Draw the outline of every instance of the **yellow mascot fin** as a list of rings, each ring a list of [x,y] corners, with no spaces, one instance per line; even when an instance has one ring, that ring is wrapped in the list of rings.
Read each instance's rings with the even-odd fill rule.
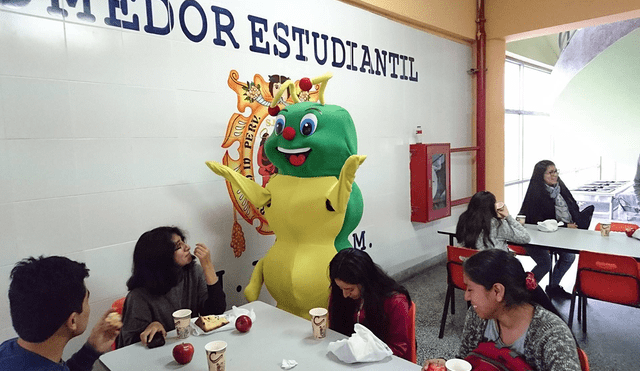
[[[270,192],[255,182],[243,176],[229,167],[213,161],[207,161],[206,164],[214,173],[223,177],[232,184],[235,188],[239,188],[247,199],[255,206],[259,208],[267,204],[271,200],[271,196]]]
[[[261,258],[258,262],[254,268],[249,283],[244,290],[244,294],[247,300],[250,302],[257,300],[259,296],[262,287],[263,281],[263,261]]]
[[[352,189],[352,185],[355,179],[356,171],[366,158],[364,155],[351,155],[345,162],[341,170],[338,182],[329,190],[327,198],[334,209],[338,212],[345,212],[347,207]]]

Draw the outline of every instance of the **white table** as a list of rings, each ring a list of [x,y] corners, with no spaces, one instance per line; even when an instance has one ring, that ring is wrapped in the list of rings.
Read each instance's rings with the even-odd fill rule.
[[[280,366],[283,359],[294,360],[299,363],[291,371],[315,370],[352,370],[356,369],[377,370],[418,370],[422,367],[395,356],[388,357],[379,362],[348,364],[342,362],[326,350],[329,342],[345,338],[342,334],[328,329],[326,339],[318,340],[313,338],[311,325],[309,321],[259,301],[256,301],[242,306],[242,308],[253,309],[256,314],[256,320],[249,332],[241,333],[236,330],[216,330],[212,333],[199,336],[191,336],[184,341],[193,344],[195,351],[192,361],[184,366],[179,364],[173,359],[172,352],[173,347],[182,341],[176,338],[175,330],[168,333],[166,344],[158,348],[150,349],[138,343],[104,354],[99,359],[107,369],[113,371],[175,370],[187,371],[194,370],[207,371],[207,362],[204,347],[206,343],[216,340],[223,340],[229,343],[225,354],[227,371],[282,370]]]
[[[628,256],[640,259],[640,240],[629,237],[624,233],[620,232],[611,232],[608,237],[603,237],[599,231],[584,230],[560,227],[556,232],[542,232],[537,229],[537,225],[525,224],[525,227],[531,237],[531,241],[524,246],[529,246],[550,249],[556,251],[562,251],[576,253],[583,251],[587,251],[619,255]],[[438,231],[441,234],[449,235],[451,244],[453,245],[456,227],[452,226]]]

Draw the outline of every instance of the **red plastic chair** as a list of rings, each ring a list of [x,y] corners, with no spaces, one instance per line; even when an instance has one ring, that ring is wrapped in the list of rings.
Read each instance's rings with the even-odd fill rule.
[[[589,366],[587,354],[584,351],[584,350],[578,347],[577,349],[581,366],[581,370],[584,371],[589,371]]]
[[[417,363],[417,343],[415,335],[415,318],[416,306],[414,301],[411,306],[408,313],[410,321],[409,322],[409,329],[408,327],[409,333],[410,347],[411,357],[411,362]]]
[[[447,279],[448,287],[445,299],[444,308],[441,321],[441,326],[438,338],[443,338],[449,304],[451,304],[451,315],[455,314],[455,302],[454,289],[466,290],[466,286],[463,281],[463,269],[462,262],[479,251],[461,247],[447,246]]]
[[[627,227],[628,228],[634,228],[638,229],[639,227],[638,225],[631,223],[624,223],[612,222],[611,225],[611,232],[626,232]],[[596,232],[601,230],[601,223],[598,223],[595,228]]]
[[[590,298],[613,303],[635,307],[640,307],[640,275],[638,262],[631,257],[584,251],[580,251],[576,283],[573,290],[568,323],[570,329],[572,325],[574,308],[576,297],[578,298],[578,321],[582,315],[582,330],[585,334],[587,330],[586,308],[587,298]]]
[[[508,247],[511,250],[517,255],[527,255],[527,253],[524,247],[517,245],[513,245],[509,244]]]
[[[114,302],[111,307],[113,309],[115,309],[118,314],[122,315],[124,304],[126,297],[122,297]],[[116,349],[116,345],[115,342],[114,342],[111,347],[112,351]]]

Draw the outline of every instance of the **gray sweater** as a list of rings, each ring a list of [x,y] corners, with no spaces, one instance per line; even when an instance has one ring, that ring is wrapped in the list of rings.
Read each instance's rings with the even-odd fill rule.
[[[197,264],[192,264],[184,268],[181,280],[164,295],[153,295],[145,288],[141,287],[131,290],[125,300],[122,316],[123,326],[117,340],[117,348],[140,341],[140,335],[151,322],[157,321],[161,323],[167,332],[175,328],[172,313],[179,309],[192,309],[192,318],[199,315],[222,314],[226,308],[226,299],[222,287],[222,280],[220,279],[213,285],[207,286],[202,267]]]
[[[491,224],[491,229],[489,239],[494,244],[487,246],[484,243],[484,232],[480,233],[476,242],[476,249],[481,250],[492,248],[500,249],[505,251],[509,251],[507,242],[510,242],[518,244],[525,244],[530,242],[530,236],[524,227],[510,215],[501,220],[493,218]]]
[[[581,371],[577,350],[577,345],[567,325],[556,315],[538,305],[534,305],[534,314],[526,335],[524,344],[525,350],[524,358],[528,364],[538,371]],[[484,335],[488,320],[482,320],[470,306],[466,317],[462,337],[462,342],[458,357],[464,358],[477,347],[480,342],[485,341]]]

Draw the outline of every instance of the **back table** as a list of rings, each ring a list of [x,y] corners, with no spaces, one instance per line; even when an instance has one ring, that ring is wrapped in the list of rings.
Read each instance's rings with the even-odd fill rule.
[[[544,248],[556,251],[562,251],[576,253],[583,251],[587,251],[619,255],[630,256],[640,260],[640,240],[629,237],[624,233],[618,232],[611,232],[608,237],[603,237],[599,231],[575,229],[560,227],[556,232],[542,232],[537,229],[537,225],[525,224],[527,231],[531,237],[531,241],[524,246]],[[449,235],[449,244],[454,246],[455,231],[456,227],[452,226],[438,231],[441,234]]]
[[[313,339],[311,322],[262,302],[256,301],[241,307],[249,310],[253,309],[256,314],[256,320],[249,332],[245,333],[222,328],[201,336],[191,336],[183,341],[193,344],[195,351],[192,361],[184,366],[180,365],[173,359],[172,350],[175,345],[181,342],[176,336],[175,330],[168,333],[165,345],[154,349],[149,349],[138,343],[104,354],[99,359],[107,369],[113,371],[174,370],[189,371],[193,370],[208,371],[207,361],[204,347],[206,343],[216,340],[226,341],[228,345],[225,355],[227,371],[282,370],[280,366],[283,359],[294,360],[299,363],[291,371],[314,370],[352,370],[357,369],[376,370],[411,370],[418,371],[422,367],[395,356],[388,357],[379,362],[348,364],[341,362],[332,353],[328,353],[327,347],[330,342],[346,338],[345,336],[332,330],[327,330],[327,338],[320,340]]]

